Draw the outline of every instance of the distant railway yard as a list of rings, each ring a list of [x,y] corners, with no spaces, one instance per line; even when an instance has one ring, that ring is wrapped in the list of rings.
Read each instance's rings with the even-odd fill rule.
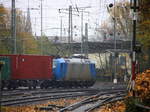
[[[150,112],[150,0],[0,0],[0,112]]]

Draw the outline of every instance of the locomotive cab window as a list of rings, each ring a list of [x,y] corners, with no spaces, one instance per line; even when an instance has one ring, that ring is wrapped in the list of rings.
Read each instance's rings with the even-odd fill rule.
[[[57,62],[55,61],[53,61],[53,68],[56,68],[57,64]]]

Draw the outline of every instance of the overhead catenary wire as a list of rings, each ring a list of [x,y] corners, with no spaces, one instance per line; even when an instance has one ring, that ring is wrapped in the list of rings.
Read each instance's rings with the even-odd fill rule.
[[[74,6],[73,10],[77,10],[75,11],[78,12],[77,9],[74,9],[76,5],[81,7],[85,4],[88,6],[92,6],[90,7],[95,8],[98,6],[95,4],[94,5],[94,1],[96,0],[84,1],[84,4],[82,2],[81,5],[79,0],[78,1],[76,0],[77,1],[71,0],[72,1],[68,0],[63,1],[66,2],[62,4],[63,6],[61,7],[64,7],[70,3],[72,2],[73,8]],[[43,5],[43,10],[46,10],[43,12],[47,12],[45,11],[49,9],[51,10],[55,10],[55,9],[54,5],[52,8],[52,5],[48,4],[45,3],[48,3],[48,0],[43,0],[45,1]],[[25,3],[23,2],[28,0],[20,0],[22,1],[18,0],[17,6],[15,7],[19,8],[23,8],[19,6],[21,6],[21,5],[18,4],[22,3],[20,4]],[[92,22],[92,19],[94,19],[94,13],[96,12],[92,12],[92,14],[90,11],[89,19],[90,17],[89,22]],[[51,17],[50,18],[46,17],[43,17],[44,21],[42,22],[46,24],[46,23],[50,23],[48,22],[45,23],[45,21],[49,21],[51,19],[55,19]],[[33,5],[34,7],[33,8],[37,6],[38,6],[38,5],[40,2],[40,0],[33,0],[35,4]],[[35,18],[33,13],[31,11],[32,15],[31,13],[32,22],[34,17]],[[84,21],[87,21],[85,19],[87,18],[84,18]],[[26,5],[23,6],[24,8],[24,10]],[[37,21],[37,26],[39,24]],[[87,16],[85,13],[84,16]],[[39,14],[35,14],[36,16]],[[103,11],[100,12],[103,13]],[[33,12],[36,13],[38,12]],[[9,0],[5,0],[7,1]],[[96,13],[95,15],[97,15]],[[80,14],[79,16],[81,16]],[[57,7],[56,8],[57,10]],[[39,21],[39,18],[38,19]],[[45,28],[45,25],[44,26]]]

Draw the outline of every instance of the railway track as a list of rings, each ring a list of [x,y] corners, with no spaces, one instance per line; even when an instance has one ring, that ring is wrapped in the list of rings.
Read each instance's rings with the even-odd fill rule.
[[[83,90],[79,89],[81,90],[72,90],[68,91],[66,90],[62,91],[64,90],[60,91],[50,91],[52,92],[48,91],[46,91],[48,92],[44,91],[40,93],[38,93],[36,92],[31,95],[26,96],[22,96],[15,98],[2,99],[1,101],[1,105],[4,106],[22,105],[34,104],[36,102],[44,101],[48,100],[52,100],[56,99],[65,98],[75,97],[84,96],[89,96],[97,93],[99,91],[95,90],[89,90],[91,89],[87,90],[88,89]]]
[[[24,95],[12,98],[4,99],[1,100],[1,106],[21,106],[34,104],[38,104],[45,103],[45,101],[52,101],[58,99],[62,99],[75,98],[84,96],[86,98],[81,101],[71,105],[65,107],[65,106],[54,105],[50,105],[47,107],[39,107],[41,108],[37,110],[47,110],[55,108],[56,109],[61,112],[69,111],[78,112],[89,112],[94,109],[109,102],[115,101],[117,100],[121,100],[125,94],[126,91],[124,90],[105,90],[101,91],[96,89],[91,88],[89,89],[74,89],[60,90],[56,90],[46,91],[48,90],[42,91],[31,91],[32,94],[28,95]],[[14,94],[13,92],[12,94]]]
[[[118,91],[114,91],[102,92],[98,93],[95,95],[89,96],[91,97],[86,98],[79,102],[76,102],[76,103],[63,108],[58,111],[61,112],[68,111],[75,112],[90,112],[95,109],[107,103],[114,102],[112,101],[117,101],[123,99],[123,98],[126,94],[125,95],[125,91],[121,90],[121,91],[116,90]]]
[[[57,107],[57,111],[62,112],[67,112],[65,111],[70,112],[68,111],[73,112],[90,112],[95,109],[105,104],[115,101],[122,100],[126,94],[126,90],[106,90],[108,91],[99,92],[92,95],[92,94],[89,96],[80,101],[73,104],[69,105],[65,107],[57,105],[49,105],[46,107],[39,107],[38,110],[44,110],[48,111],[52,110],[56,110]]]
[[[28,91],[24,90],[19,90],[21,91],[17,90],[19,91],[6,92],[2,92],[2,98],[13,97],[14,97],[17,96],[15,97],[22,96],[30,96],[28,95],[32,96],[31,95],[43,94],[47,94],[50,93],[48,94],[55,93],[59,93],[74,92],[91,92],[89,91],[94,92],[95,91],[96,92],[100,91],[97,89],[87,88],[89,89],[82,88],[84,89],[63,89],[57,90],[59,89],[55,90],[57,89],[45,90],[40,90],[42,89],[34,90],[29,90],[31,91],[27,90]]]

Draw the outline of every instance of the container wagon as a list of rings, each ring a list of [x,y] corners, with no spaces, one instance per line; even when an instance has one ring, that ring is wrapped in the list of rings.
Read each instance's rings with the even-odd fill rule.
[[[48,56],[30,55],[0,55],[1,58],[4,62],[5,60],[6,65],[4,65],[2,72],[3,82],[5,82],[3,85],[3,87],[7,87],[9,89],[14,89],[21,86],[29,87],[29,89],[34,88],[38,87],[36,86],[41,86],[41,88],[43,87],[47,88],[48,87],[50,83],[49,83],[52,78],[52,63],[53,58],[52,56]],[[8,71],[8,73],[5,72]],[[5,59],[6,58],[8,59]],[[9,65],[11,66],[8,66]]]

